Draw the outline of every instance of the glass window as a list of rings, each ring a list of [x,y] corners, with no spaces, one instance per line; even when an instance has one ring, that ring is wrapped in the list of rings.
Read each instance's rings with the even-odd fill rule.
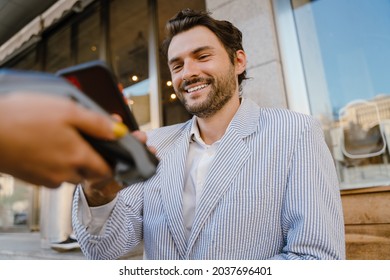
[[[46,46],[45,69],[46,72],[51,72],[53,73],[61,69],[72,65],[73,63],[71,52],[71,30],[70,26],[66,26],[54,33],[47,39]]]
[[[38,46],[37,44],[34,48],[27,53],[21,57],[20,57],[15,61],[13,61],[8,64],[4,65],[4,67],[8,67],[16,69],[27,70],[36,70],[36,71],[40,70],[40,66],[41,66],[39,59],[38,52]]]
[[[110,45],[113,71],[118,79],[130,106],[140,126],[146,126],[150,121],[150,105],[148,51],[148,0],[135,1],[119,0],[110,1]]]
[[[363,0],[350,1],[346,0],[291,0],[302,59],[311,111],[322,123],[327,141],[334,157],[341,183],[342,189],[383,185],[390,184],[389,146],[390,142],[390,86],[388,74],[390,70],[390,1],[386,0],[367,1]]]
[[[99,58],[99,51],[100,29],[100,17],[99,10],[100,9],[96,8],[91,15],[86,18],[78,23],[74,24],[73,28],[74,28],[73,34],[74,34],[73,40],[74,40],[73,44],[77,46],[75,51],[76,59],[76,64],[90,61],[95,60]]]
[[[98,59],[99,58],[100,26],[100,6],[95,4],[89,7],[82,16],[65,21],[60,27],[50,32],[46,40],[45,71],[48,72],[55,72],[66,67],[77,64]]]

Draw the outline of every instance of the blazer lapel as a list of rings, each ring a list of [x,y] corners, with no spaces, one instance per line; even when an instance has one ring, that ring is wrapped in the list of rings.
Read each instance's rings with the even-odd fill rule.
[[[221,198],[230,186],[231,181],[234,179],[244,163],[249,156],[249,152],[248,149],[241,139],[237,139],[236,135],[228,135],[229,137],[220,143],[219,149],[227,151],[235,149],[233,153],[218,154],[213,162],[206,180],[198,207],[196,212],[192,229],[187,248],[187,252],[189,252],[201,230],[207,218],[209,217]]]
[[[162,161],[160,162],[162,171],[161,178],[162,187],[161,185],[162,202],[166,215],[166,220],[174,241],[177,246],[178,251],[183,259],[185,255],[186,245],[186,239],[184,231],[184,225],[182,201],[182,196],[185,172],[185,168],[186,158],[189,146],[189,129],[181,135],[182,136],[177,139],[175,147],[171,153]]]
[[[191,234],[188,241],[187,254],[189,254],[206,221],[212,213],[221,198],[230,187],[232,181],[240,171],[242,167],[247,161],[251,153],[243,139],[254,132],[257,128],[259,123],[259,111],[257,105],[248,100],[243,100],[239,110],[232,121],[228,130],[222,139],[215,158],[205,182],[199,205],[196,212]]]

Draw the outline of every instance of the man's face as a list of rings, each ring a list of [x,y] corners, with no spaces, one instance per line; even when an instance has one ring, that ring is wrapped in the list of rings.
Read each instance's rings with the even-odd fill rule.
[[[202,118],[206,118],[212,116],[218,111],[236,94],[238,95],[237,75],[235,67],[231,62],[227,52],[214,33],[204,26],[197,26],[187,31],[180,33],[173,38],[168,49],[168,65],[170,69],[174,89],[178,97],[184,105],[188,112]]]

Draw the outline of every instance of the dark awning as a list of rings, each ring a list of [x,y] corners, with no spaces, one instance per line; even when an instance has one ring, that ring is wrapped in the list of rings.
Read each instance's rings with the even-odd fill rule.
[[[8,57],[15,52],[19,51],[25,47],[31,45],[31,42],[39,41],[41,33],[46,29],[66,15],[68,12],[75,11],[79,12],[94,0],[58,0],[46,10],[36,15],[34,19],[32,20],[20,30],[16,31],[14,35],[0,46],[0,63],[4,61]],[[12,6],[15,7],[6,12],[15,14],[12,19],[17,16],[22,17],[24,12],[30,12],[17,10],[17,6]],[[28,0],[29,3],[33,2],[36,5],[42,5],[41,0]],[[1,10],[0,11],[0,17],[1,15]]]

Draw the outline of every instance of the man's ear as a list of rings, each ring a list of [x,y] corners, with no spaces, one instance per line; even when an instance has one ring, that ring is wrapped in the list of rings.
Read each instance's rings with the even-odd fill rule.
[[[246,69],[246,65],[247,61],[246,58],[246,53],[243,51],[245,50],[238,50],[236,51],[235,64],[236,74],[239,75],[243,73]]]

